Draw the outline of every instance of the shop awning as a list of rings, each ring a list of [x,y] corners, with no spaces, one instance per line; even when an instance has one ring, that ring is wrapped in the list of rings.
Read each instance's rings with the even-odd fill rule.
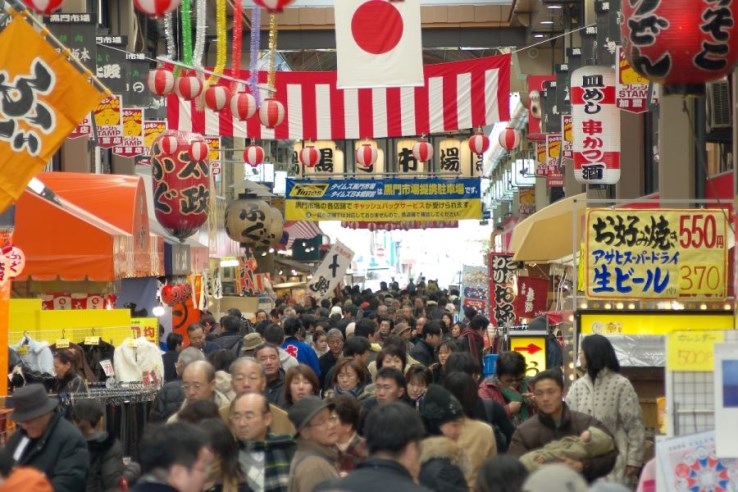
[[[26,190],[16,203],[14,241],[26,254],[26,264],[22,274],[16,279],[21,281],[30,279],[42,281],[62,280],[67,281],[110,281],[133,276],[133,260],[134,240],[133,236],[66,200],[59,197],[58,204]]]
[[[142,178],[138,176],[55,172],[39,174],[38,179],[58,196],[85,210],[93,215],[133,236],[134,273],[130,276],[140,277],[160,276],[164,274],[163,266],[163,243],[151,234],[149,227],[148,203]]]
[[[302,239],[312,239],[319,235],[325,235],[319,226],[317,222],[307,221],[287,221],[284,225],[284,230],[290,235],[287,244],[287,249],[291,248],[295,240]]]
[[[572,239],[575,216],[580,220],[577,226],[577,233],[580,238],[583,226],[584,211],[586,207],[586,193],[576,195],[560,200],[531,215],[515,226],[509,248],[514,253],[513,260],[518,261],[539,262],[544,263],[553,261],[574,254]]]

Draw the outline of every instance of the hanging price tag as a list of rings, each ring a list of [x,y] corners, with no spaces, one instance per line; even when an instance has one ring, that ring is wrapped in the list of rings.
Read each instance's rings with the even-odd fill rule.
[[[87,336],[89,337],[85,337],[84,342],[85,345],[99,345],[101,337],[99,336]]]
[[[57,349],[62,349],[67,348],[69,347],[70,343],[69,339],[63,338],[59,339],[57,339],[55,343]]]

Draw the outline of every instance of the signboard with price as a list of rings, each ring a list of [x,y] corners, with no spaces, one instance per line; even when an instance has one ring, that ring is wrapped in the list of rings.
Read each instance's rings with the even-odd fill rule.
[[[724,331],[675,331],[667,335],[667,355],[666,364],[667,370],[678,372],[712,372],[714,368],[714,344],[724,342]]]
[[[660,299],[699,298],[724,298],[727,294],[727,256],[728,250],[726,213],[722,210],[712,209],[696,210],[678,209],[627,210],[590,209],[587,216],[585,268],[586,276],[586,295],[591,298]]]
[[[145,337],[149,342],[158,343],[158,318],[154,317],[150,318],[131,318],[131,334],[132,338]]]

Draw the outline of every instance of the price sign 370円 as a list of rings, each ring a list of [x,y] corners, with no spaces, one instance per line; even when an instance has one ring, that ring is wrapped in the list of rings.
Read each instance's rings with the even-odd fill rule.
[[[692,210],[682,209],[621,210],[605,209],[590,209],[587,214],[585,267],[586,275],[586,295],[591,298],[664,299],[693,298],[720,298],[727,296],[727,260],[728,248],[726,211],[715,209]]]

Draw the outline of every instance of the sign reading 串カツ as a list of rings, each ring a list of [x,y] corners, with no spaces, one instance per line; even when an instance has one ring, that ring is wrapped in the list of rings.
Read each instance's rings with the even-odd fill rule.
[[[449,221],[465,219],[481,219],[480,183],[478,178],[456,178],[452,179],[428,178],[423,180],[398,178],[369,180],[363,179],[324,180],[315,179],[300,180],[288,178],[285,205],[285,221],[314,221],[327,220],[384,222],[405,221]]]
[[[593,298],[647,298],[672,299],[684,297],[724,297],[727,292],[727,254],[728,250],[726,212],[718,209],[690,210],[665,209],[635,210],[592,209],[588,211],[586,231],[586,295]]]

